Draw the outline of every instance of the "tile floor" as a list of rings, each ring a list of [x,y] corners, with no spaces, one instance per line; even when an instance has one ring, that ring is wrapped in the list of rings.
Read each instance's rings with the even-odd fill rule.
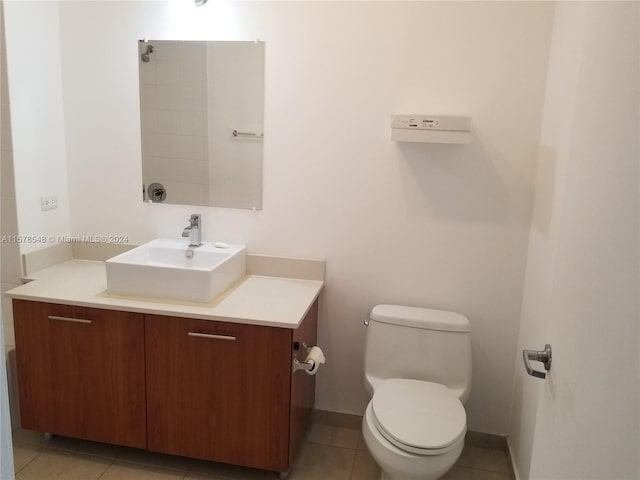
[[[17,429],[14,433],[14,460],[17,480],[161,480],[184,479],[211,480],[247,480],[278,479],[277,475],[273,473],[154,453],[133,449],[60,437],[47,440],[39,433]],[[322,412],[316,412],[298,451],[296,460],[289,474],[290,480],[378,480],[380,472],[364,444],[360,429],[360,417]],[[513,478],[507,455],[499,446],[487,444],[469,437],[462,455],[454,468],[442,480],[509,480]]]

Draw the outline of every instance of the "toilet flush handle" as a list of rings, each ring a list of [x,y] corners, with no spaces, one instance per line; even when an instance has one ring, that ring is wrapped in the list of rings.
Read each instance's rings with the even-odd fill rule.
[[[544,350],[540,351],[528,350],[523,350],[523,358],[526,370],[529,375],[542,379],[546,378],[546,373],[533,369],[530,364],[530,360],[542,362],[546,371],[549,371],[551,367],[552,355],[552,350],[550,345],[546,343]]]

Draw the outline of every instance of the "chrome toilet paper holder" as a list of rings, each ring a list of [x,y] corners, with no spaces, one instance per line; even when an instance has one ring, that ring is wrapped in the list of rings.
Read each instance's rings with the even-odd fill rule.
[[[297,358],[293,358],[293,371],[302,370],[309,371],[314,368],[315,364],[314,362],[300,362]]]
[[[298,360],[296,356],[294,356],[293,363],[293,371],[301,370],[310,371],[315,367],[315,362],[302,362]],[[300,343],[296,342],[294,344],[294,350],[299,350],[301,345],[304,350],[305,350],[308,355],[311,349],[305,342]]]

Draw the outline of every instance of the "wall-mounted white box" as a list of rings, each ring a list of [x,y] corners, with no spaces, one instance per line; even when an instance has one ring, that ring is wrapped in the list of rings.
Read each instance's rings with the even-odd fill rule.
[[[471,117],[465,116],[439,115],[391,115],[391,138],[393,141],[408,142],[466,144],[470,143],[471,137]]]

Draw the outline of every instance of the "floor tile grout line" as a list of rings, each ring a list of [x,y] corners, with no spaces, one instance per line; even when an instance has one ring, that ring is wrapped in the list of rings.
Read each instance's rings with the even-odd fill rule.
[[[50,446],[48,441],[43,439],[41,442],[36,444],[28,442],[24,442],[16,440],[12,441],[13,445],[17,444],[21,444],[30,447],[36,447],[44,449],[39,452],[30,460],[18,470],[14,470],[14,474],[17,476],[18,473],[22,471],[38,457],[43,453],[44,453],[48,450]]]
[[[98,453],[88,452],[80,448],[76,448],[65,446],[60,446],[54,445],[48,441],[38,444],[23,442],[14,440],[14,444],[20,444],[33,447],[42,447],[43,451],[37,454],[26,464],[19,470],[21,471],[43,453],[47,452],[51,452],[52,456],[58,454],[56,453],[79,455],[107,461],[110,462],[106,469],[101,473],[99,478],[101,478],[111,466],[118,462],[145,467],[156,468],[176,473],[180,473],[184,472],[183,478],[190,473],[193,463],[190,463],[188,469],[175,468],[163,466],[153,462],[143,462],[127,459],[121,453],[114,456],[104,455]]]
[[[176,457],[175,455],[164,454],[145,449],[141,449],[133,447],[124,447],[115,458],[114,463],[116,462],[141,466],[156,468],[173,472],[185,472],[183,478],[190,473],[195,463],[193,459],[189,459],[188,466],[186,469],[163,466],[155,462],[148,462],[133,460],[124,456],[124,449],[133,450],[138,450],[143,452],[143,454],[155,454]],[[184,459],[189,457],[180,457]]]
[[[468,466],[458,465],[454,465],[458,468],[473,470],[485,473],[497,474],[503,476],[508,480],[510,478],[510,474],[507,472],[501,472],[493,470],[488,470],[480,468]]]
[[[47,450],[52,450],[58,452],[62,452],[70,454],[75,454],[87,456],[94,458],[110,461],[114,461],[117,460],[117,457],[95,453],[88,452],[84,450],[80,449],[75,449],[71,447],[62,447],[50,445]]]
[[[43,453],[45,452],[43,451],[42,451],[38,453],[30,460],[18,470],[15,470],[14,468],[14,473],[16,476],[22,471],[38,457]],[[47,449],[45,448],[44,450],[46,451]]]
[[[12,443],[15,447],[16,444],[25,446],[34,447],[40,447],[44,449],[48,449],[49,445],[47,441],[44,441],[40,443],[30,442],[19,440],[13,439]]]
[[[47,441],[37,445],[27,443],[18,441],[14,441],[13,444],[18,444],[42,447],[42,451],[38,453],[30,460],[18,470],[13,470],[16,477],[22,472],[41,455],[45,453],[51,453],[51,455],[55,455],[59,452],[65,453],[78,454],[102,460],[110,460],[111,462],[99,476],[94,480],[99,480],[110,467],[115,463],[115,459],[96,456],[75,450],[68,450],[56,448],[54,447]]]
[[[484,468],[466,465],[457,465],[460,467],[467,468],[484,472],[501,474],[504,475],[510,475],[510,472],[506,471],[495,470]]]
[[[106,468],[96,479],[96,480],[100,480],[111,467],[115,464],[116,460],[114,458],[109,465]]]
[[[357,455],[357,450],[356,448],[351,464],[351,468],[349,474],[349,479],[351,480],[353,477],[354,472],[355,468],[355,464]]]
[[[506,470],[499,470],[491,468],[475,466],[470,464],[458,464],[459,467],[462,467],[481,471],[485,472],[496,473],[506,475],[511,475],[511,468],[508,461],[508,458],[505,457],[505,462]]]
[[[45,449],[45,450],[49,448],[49,446],[44,443],[40,444],[33,443],[16,440],[13,440],[12,445],[13,443],[13,446],[19,445],[29,447],[37,447]]]
[[[198,472],[194,472],[193,469],[196,467],[197,463],[196,461],[192,461],[189,465],[189,467],[186,472],[183,478],[183,479],[185,478],[193,472],[194,474],[198,474]]]
[[[316,441],[305,440],[305,443],[316,445],[325,446],[344,449],[357,451],[359,447],[353,447],[343,446],[327,443],[323,443]]]
[[[149,461],[150,462],[131,460],[124,458],[117,458],[113,463],[127,464],[142,467],[154,468],[156,469],[163,470],[174,473],[180,473],[184,472],[185,475],[191,473],[190,467],[186,468],[187,469],[173,467],[169,467],[165,465],[161,465],[157,463]],[[186,456],[181,458],[187,458]]]

